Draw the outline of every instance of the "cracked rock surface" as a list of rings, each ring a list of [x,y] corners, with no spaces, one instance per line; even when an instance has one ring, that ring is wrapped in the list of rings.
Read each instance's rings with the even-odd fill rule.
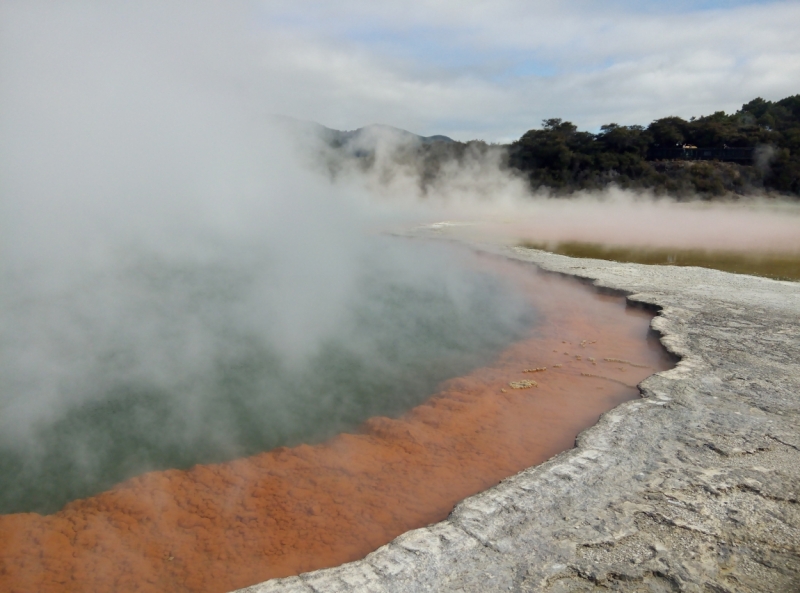
[[[242,593],[371,591],[402,592],[447,591],[537,591],[557,593],[581,591],[800,592],[800,283],[783,282],[704,269],[628,264],[565,257],[535,250],[482,246],[486,250],[535,264],[545,270],[578,276],[628,295],[629,302],[660,309],[652,324],[666,348],[681,359],[675,368],[649,377],[639,385],[643,398],[616,407],[578,437],[575,448],[507,479],[494,488],[461,502],[446,521],[407,533],[359,561],[338,567],[270,581],[244,589]]]

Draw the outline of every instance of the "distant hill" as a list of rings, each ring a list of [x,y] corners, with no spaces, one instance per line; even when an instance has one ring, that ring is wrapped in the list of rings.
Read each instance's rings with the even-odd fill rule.
[[[423,136],[392,126],[377,124],[368,125],[351,131],[343,131],[332,129],[317,123],[283,116],[274,116],[273,121],[294,135],[322,141],[330,149],[318,152],[314,158],[333,178],[347,171],[377,171],[379,176],[391,177],[400,172],[418,180],[420,187],[424,191],[430,183],[439,178],[442,166],[450,162],[459,167],[466,155],[486,154],[489,145],[481,141],[462,143],[443,135]],[[499,150],[503,154],[495,161],[504,163],[507,149],[492,147],[495,151]]]
[[[444,135],[425,136],[421,136],[408,131],[391,126],[380,124],[371,124],[352,131],[340,131],[325,129],[338,135],[338,139],[343,143],[350,142],[369,144],[385,139],[397,142],[418,142],[424,144],[435,142],[446,142],[451,143],[456,141]]]
[[[674,116],[657,119],[646,126],[609,124],[602,126],[599,133],[580,131],[570,122],[555,118],[543,120],[541,129],[531,129],[510,145],[491,145],[479,140],[464,143],[439,135],[425,137],[390,126],[374,124],[351,131],[338,131],[315,123],[285,118],[277,118],[286,126],[322,139],[336,156],[326,155],[328,169],[335,175],[343,159],[353,162],[364,171],[378,165],[387,170],[394,165],[418,173],[423,189],[452,164],[457,166],[469,160],[488,159],[510,174],[524,177],[533,189],[545,189],[556,194],[568,194],[575,191],[600,189],[610,186],[645,190],[687,199],[698,197],[706,199],[733,194],[744,195],[767,192],[779,193],[800,199],[800,94],[774,102],[758,98],[745,104],[736,113],[728,114],[721,111],[687,120]],[[746,155],[733,162],[726,162],[726,155]]]
[[[358,150],[375,150],[381,143],[404,144],[428,144],[437,142],[454,143],[453,139],[443,135],[423,136],[392,126],[381,124],[372,124],[350,131],[342,131],[330,128],[314,122],[301,120],[285,116],[273,116],[274,120],[283,126],[296,131],[314,134],[333,147],[352,147]]]

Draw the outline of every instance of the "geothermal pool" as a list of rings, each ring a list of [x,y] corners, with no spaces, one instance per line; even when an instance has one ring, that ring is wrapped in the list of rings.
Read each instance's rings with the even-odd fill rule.
[[[319,442],[377,415],[397,416],[425,400],[440,382],[491,360],[508,343],[520,338],[536,319],[535,308],[508,279],[470,261],[470,255],[447,246],[373,236],[334,278],[318,278],[315,270],[292,270],[299,279],[280,277],[267,252],[252,255],[245,266],[230,259],[208,262],[148,255],[115,259],[96,271],[85,271],[49,290],[28,278],[5,282],[0,347],[3,381],[0,426],[0,513],[27,512],[52,513],[71,500],[95,494],[145,471],[225,461],[283,446]]]
[[[361,557],[409,529],[442,520],[460,500],[574,445],[575,436],[609,409],[638,395],[635,385],[645,377],[673,364],[648,326],[653,313],[627,306],[623,297],[604,295],[577,281],[538,272],[532,267],[445,247],[400,242],[399,250],[413,249],[426,260],[430,276],[399,277],[378,266],[364,268],[362,297],[342,315],[354,317],[337,329],[347,329],[302,361],[283,360],[278,352],[244,349],[248,355],[193,374],[179,366],[187,384],[182,396],[154,390],[110,389],[106,397],[87,398],[40,428],[53,434],[32,440],[39,446],[28,455],[5,444],[2,464],[4,516],[0,517],[0,589],[7,591],[227,591],[272,578],[340,564]],[[197,287],[221,285],[201,269],[200,280],[184,274],[179,286],[207,306],[236,298]],[[191,418],[182,418],[181,405],[194,400]],[[114,378],[115,362],[96,377]],[[192,392],[190,378],[204,385]],[[164,271],[156,284],[163,291]]]

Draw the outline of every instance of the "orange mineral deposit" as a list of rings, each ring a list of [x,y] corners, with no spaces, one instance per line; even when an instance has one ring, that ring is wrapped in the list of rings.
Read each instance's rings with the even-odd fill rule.
[[[576,435],[613,406],[638,396],[635,385],[648,375],[672,366],[664,351],[648,332],[651,313],[626,306],[623,297],[601,295],[580,283],[536,272],[532,267],[494,261],[490,264],[512,274],[526,289],[541,317],[525,339],[509,346],[491,365],[445,382],[429,400],[396,419],[380,417],[369,419],[357,434],[343,434],[319,445],[282,448],[226,463],[143,474],[101,494],[71,503],[53,515],[15,514],[0,517],[0,591],[9,593],[124,592],[187,592],[220,593],[269,579],[335,565],[360,558],[405,531],[444,519],[459,500],[497,484],[502,479],[573,446]],[[508,386],[526,381],[536,384],[519,390]]]

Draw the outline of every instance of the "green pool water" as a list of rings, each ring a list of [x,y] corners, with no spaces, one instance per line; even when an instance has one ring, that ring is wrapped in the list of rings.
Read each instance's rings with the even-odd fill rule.
[[[280,310],[264,312],[258,323],[248,324],[247,315],[259,316],[259,307],[244,299],[258,274],[219,266],[188,265],[145,258],[129,268],[114,271],[116,280],[101,277],[72,291],[5,300],[6,325],[16,329],[1,340],[7,370],[0,395],[0,408],[6,412],[0,442],[0,512],[54,512],[70,500],[91,495],[144,471],[222,461],[286,445],[321,441],[377,415],[397,416],[427,398],[440,382],[488,361],[535,322],[535,313],[505,280],[471,266],[466,255],[444,245],[413,244],[397,239],[379,238],[373,251],[359,260],[352,296],[331,322],[333,328],[300,356],[289,356],[282,344],[270,335],[270,315],[280,315]],[[27,375],[17,368],[32,356],[40,367],[32,367]],[[323,285],[311,301],[323,304],[330,295]],[[92,297],[105,291],[111,298]]]

